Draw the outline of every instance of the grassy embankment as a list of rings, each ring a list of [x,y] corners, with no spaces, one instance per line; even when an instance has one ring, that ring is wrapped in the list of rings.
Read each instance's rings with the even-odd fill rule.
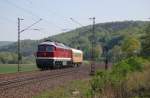
[[[98,70],[94,77],[91,78],[91,80],[82,80],[74,81],[70,83],[66,86],[60,86],[53,89],[55,90],[52,90],[46,91],[37,96],[33,97],[34,98],[93,98],[91,97],[96,98],[150,98],[150,76],[149,78],[150,72],[150,64],[149,60],[146,60],[142,58],[137,57],[133,57],[121,61],[113,66],[113,68],[107,71],[103,70]]]
[[[33,97],[34,98],[75,98],[73,97],[78,98],[88,98],[89,94],[89,92],[88,94],[89,90],[88,88],[90,87],[89,80],[76,80],[71,82],[67,85],[68,86],[64,85],[54,88],[53,90],[48,90],[38,95]],[[88,97],[85,97],[86,96]]]
[[[18,69],[16,68],[18,68],[17,64],[0,64],[0,74],[10,73],[14,73],[18,71]],[[36,64],[21,64],[20,67],[21,72],[30,71],[37,70]]]

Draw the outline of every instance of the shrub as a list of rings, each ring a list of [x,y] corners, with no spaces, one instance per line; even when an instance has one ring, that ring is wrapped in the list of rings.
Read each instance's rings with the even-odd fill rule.
[[[114,65],[112,69],[110,70],[105,71],[103,70],[97,71],[95,75],[91,81],[91,87],[94,95],[98,96],[102,98],[107,96],[109,98],[129,98],[133,97],[134,98],[138,98],[138,97],[140,93],[140,97],[139,98],[141,98],[141,95],[144,96],[148,94],[147,92],[150,90],[150,87],[146,85],[149,85],[149,82],[148,82],[150,78],[149,79],[148,75],[150,71],[150,67],[149,65],[150,63],[146,60],[140,57],[131,57],[126,59],[125,59],[121,61]],[[141,90],[142,88],[142,92]]]
[[[119,62],[115,65],[113,67],[113,73],[120,74],[121,76],[125,76],[127,73],[137,71],[142,71],[146,62],[146,60],[140,57],[131,57],[129,58],[128,58]]]
[[[130,66],[130,70],[133,71],[142,71],[143,67],[144,67],[145,59],[144,59],[140,57],[132,57],[126,60],[126,61]]]
[[[131,70],[130,71],[131,67],[124,59],[123,61],[121,61],[115,65],[113,67],[112,72],[113,76],[115,74],[119,76],[121,79],[121,77],[125,77],[127,73],[129,73]]]
[[[98,71],[97,71],[95,76],[93,78],[91,82],[92,91],[93,90],[97,92],[100,91],[100,93],[105,86],[105,84],[109,82],[109,73],[101,70],[100,70]]]

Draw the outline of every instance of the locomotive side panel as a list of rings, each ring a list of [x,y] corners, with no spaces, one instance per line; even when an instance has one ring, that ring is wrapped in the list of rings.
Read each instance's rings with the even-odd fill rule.
[[[56,47],[56,49],[54,53],[54,59],[55,65],[54,66],[60,65],[63,66],[68,65],[71,61],[71,54],[70,50]]]
[[[68,60],[66,61],[71,60],[71,54],[70,50],[65,49],[61,48],[56,48],[56,49],[54,53],[54,57],[59,60]]]

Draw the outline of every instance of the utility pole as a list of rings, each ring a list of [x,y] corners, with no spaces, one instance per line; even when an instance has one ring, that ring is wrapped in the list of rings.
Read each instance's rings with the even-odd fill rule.
[[[20,70],[20,62],[21,58],[20,47],[20,21],[24,19],[18,18],[18,73]]]
[[[36,22],[32,24],[26,28],[22,30],[20,30],[20,21],[25,19],[18,18],[18,52],[17,50],[18,56],[18,72],[20,72],[20,62],[22,58],[20,50],[20,34],[25,31],[27,30],[42,20],[43,19],[41,19]],[[35,30],[36,30],[36,29],[35,28]]]
[[[95,61],[94,57],[94,53],[95,39],[95,17],[91,18],[88,19],[91,19],[93,21],[92,32],[92,39],[91,37],[92,41],[91,42],[92,46],[91,55],[91,75],[95,74],[95,66],[94,61]]]

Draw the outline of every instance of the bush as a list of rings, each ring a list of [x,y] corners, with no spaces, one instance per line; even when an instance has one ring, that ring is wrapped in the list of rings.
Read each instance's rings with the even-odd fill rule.
[[[105,86],[105,84],[109,82],[109,73],[104,71],[97,71],[95,76],[93,78],[91,82],[91,87],[93,91],[99,92],[100,90],[100,93]]]
[[[125,76],[127,73],[137,71],[142,71],[146,62],[146,60],[140,57],[130,57],[130,58],[120,61],[120,62],[113,66],[113,72],[117,73],[118,74],[122,74],[120,75]]]
[[[91,87],[94,95],[98,96],[101,98],[108,96],[106,97],[110,98],[128,98],[132,97],[134,98],[134,96],[140,96],[137,94],[143,94],[141,95],[147,94],[147,91],[150,90],[150,87],[145,85],[149,85],[149,80],[148,75],[150,71],[148,69],[150,69],[150,67],[145,66],[145,65],[149,65],[150,63],[147,63],[148,61],[140,57],[132,57],[125,59],[121,61],[114,65],[112,69],[111,70],[103,71],[105,70],[97,71],[95,75],[91,81]],[[141,93],[141,89],[143,90]],[[141,81],[139,80],[142,79]],[[147,69],[145,69],[146,67]],[[144,87],[144,91],[143,89]]]
[[[125,77],[127,73],[129,73],[131,70],[130,71],[131,67],[124,59],[123,61],[121,61],[115,65],[114,65],[112,70],[112,74],[115,74],[120,76],[120,78],[123,77]]]
[[[142,71],[142,70],[144,66],[145,60],[143,58],[139,57],[132,57],[126,60],[126,61],[130,66],[130,70],[133,71]]]

